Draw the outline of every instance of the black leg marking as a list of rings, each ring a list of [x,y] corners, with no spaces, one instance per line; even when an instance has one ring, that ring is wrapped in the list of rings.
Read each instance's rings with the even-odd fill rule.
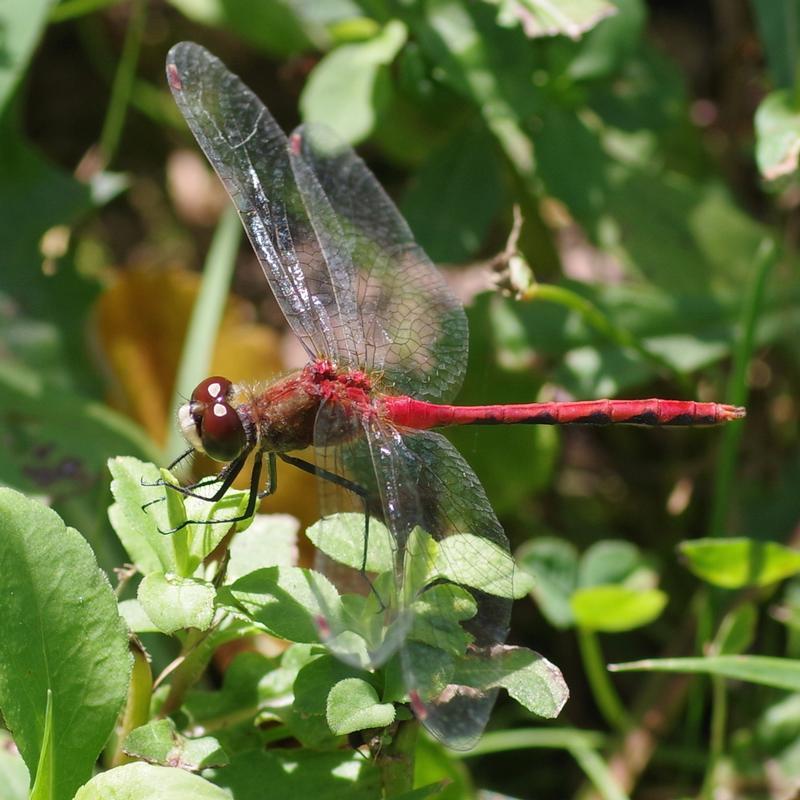
[[[258,486],[260,479],[263,459],[260,454],[255,460],[251,476],[247,508],[242,515],[228,519],[214,520],[186,520],[176,527],[167,531],[158,531],[164,535],[172,534],[191,524],[229,524],[245,520],[253,515],[258,497]],[[241,464],[227,475],[220,490],[214,496],[217,500],[221,498],[236,476],[240,471],[246,457],[246,452],[231,464],[235,464],[241,459]],[[211,501],[215,498],[201,498]],[[182,487],[172,487],[177,490]]]
[[[368,578],[366,567],[368,551],[369,529],[369,518],[368,495],[367,489],[363,486],[337,474],[324,469],[302,459],[279,452],[278,456],[287,463],[348,490],[357,495],[363,501],[365,522],[364,535],[364,547],[361,566],[359,571],[377,600],[383,612],[386,608],[385,604],[372,583]]]
[[[194,448],[190,447],[176,458],[175,460],[168,465],[167,470],[171,472],[174,468],[191,454],[194,452]],[[143,478],[139,480],[141,485],[147,487],[151,487],[165,485],[165,481],[163,479],[153,482],[146,482]]]

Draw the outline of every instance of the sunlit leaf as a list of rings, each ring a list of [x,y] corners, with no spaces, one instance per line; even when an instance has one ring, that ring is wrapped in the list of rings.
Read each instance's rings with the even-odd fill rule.
[[[345,512],[321,520],[307,528],[306,535],[318,549],[337,562],[355,569],[361,569],[364,564],[365,516],[359,513]],[[369,521],[369,534],[366,562],[366,570],[370,572],[385,572],[393,569],[393,542],[391,533],[380,520],[372,518]]]
[[[588,630],[607,632],[618,632],[630,630],[648,624],[658,617],[669,599],[665,593],[656,589],[638,589],[620,585],[601,585],[579,589],[572,595],[571,605],[576,624]]]
[[[603,19],[616,13],[616,6],[609,0],[565,0],[555,3],[544,0],[489,0],[499,5],[498,22],[502,25],[519,25],[528,37],[535,38],[545,36],[564,35],[576,40]]]
[[[78,791],[73,800],[151,800],[155,797],[165,800],[185,800],[188,796],[200,800],[230,800],[229,794],[200,777],[181,769],[153,765],[140,762],[136,762],[98,774]]]
[[[115,596],[84,538],[65,525],[53,511],[9,489],[0,489],[0,563],[16,565],[14,569],[0,569],[0,595],[3,599],[5,620],[0,643],[0,708],[32,775],[39,764],[49,692],[52,697],[52,747],[48,785],[54,798],[68,798],[88,778],[99,753],[111,733],[126,696],[131,664],[125,628],[118,614]]]
[[[577,582],[578,554],[575,547],[568,541],[551,537],[539,537],[526,544],[518,551],[516,556],[521,568],[533,574],[534,580],[530,593],[549,622],[559,628],[568,628],[574,623],[570,601]]]
[[[793,174],[797,169],[800,156],[800,112],[792,90],[786,89],[772,92],[763,100],[757,109],[754,122],[756,131],[756,158],[760,172],[766,180],[773,180]]]
[[[680,544],[679,550],[689,569],[697,576],[714,585],[729,589],[740,588],[746,586],[766,586],[800,572],[800,552],[777,543],[743,538],[718,539],[691,539]]]
[[[210,626],[214,616],[216,591],[211,583],[197,579],[179,577],[175,575],[153,572],[145,576],[139,586],[137,597],[147,616],[160,631],[167,634],[190,628],[205,630]]]
[[[150,763],[173,767],[195,772],[209,767],[226,765],[229,760],[218,741],[210,736],[195,738],[186,738],[177,731],[175,724],[170,718],[153,721],[131,731],[124,743],[125,752]]]
[[[395,712],[393,704],[379,702],[377,693],[370,683],[357,678],[350,678],[338,682],[331,689],[327,699],[326,717],[331,730],[338,735],[344,735],[360,730],[376,727],[384,727],[394,722]]]

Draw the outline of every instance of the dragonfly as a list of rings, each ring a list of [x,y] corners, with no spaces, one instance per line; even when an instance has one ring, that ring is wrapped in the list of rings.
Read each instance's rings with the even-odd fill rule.
[[[318,632],[340,658],[371,669],[397,656],[411,710],[433,735],[457,750],[469,748],[482,733],[495,700],[508,631],[515,573],[507,538],[475,473],[438,429],[456,424],[550,424],[713,425],[743,418],[745,409],[717,403],[659,399],[552,402],[464,407],[450,404],[463,380],[467,359],[468,331],[464,308],[415,239],[407,223],[360,157],[325,127],[302,125],[287,137],[258,97],[218,59],[196,43],[175,44],[167,56],[167,79],[180,111],[232,199],[273,294],[309,359],[304,368],[257,386],[238,385],[219,375],[202,380],[179,411],[179,424],[191,448],[223,463],[213,500],[221,497],[254,453],[248,504],[240,518],[252,516],[258,499],[275,490],[277,459],[317,475],[322,518],[315,527],[316,565],[342,596],[319,589]],[[292,454],[313,446],[313,462]],[[354,539],[348,552],[342,537],[343,527]],[[177,488],[193,496],[193,486]]]

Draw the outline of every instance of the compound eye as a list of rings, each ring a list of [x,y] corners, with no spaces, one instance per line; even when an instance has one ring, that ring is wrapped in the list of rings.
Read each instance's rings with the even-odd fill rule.
[[[201,435],[202,447],[206,454],[217,461],[228,462],[236,458],[245,447],[247,440],[244,428],[238,415],[232,407],[226,402],[216,402],[207,407],[203,413],[201,425]]]
[[[218,376],[212,376],[202,381],[193,391],[191,397],[191,402],[195,403],[212,404],[217,401],[225,401],[229,396],[232,385],[232,382],[226,378]]]

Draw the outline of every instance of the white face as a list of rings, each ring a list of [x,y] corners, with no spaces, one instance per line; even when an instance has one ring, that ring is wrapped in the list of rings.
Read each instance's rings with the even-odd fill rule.
[[[198,434],[196,425],[190,410],[190,403],[185,403],[180,408],[178,412],[178,420],[181,431],[184,437],[191,446],[200,453],[204,453],[201,440]]]

